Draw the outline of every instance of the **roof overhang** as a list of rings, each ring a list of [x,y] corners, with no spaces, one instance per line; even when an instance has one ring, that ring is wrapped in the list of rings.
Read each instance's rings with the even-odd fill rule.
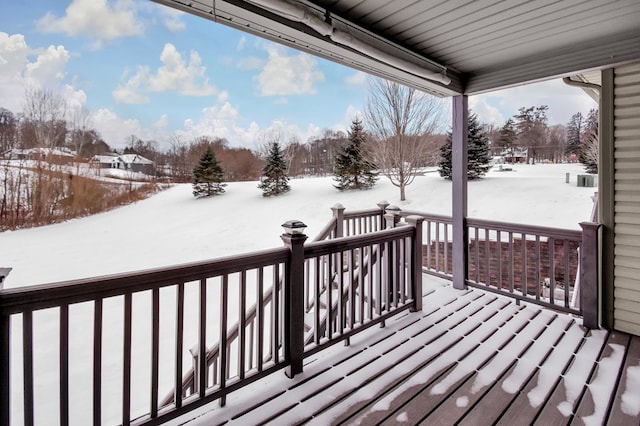
[[[640,1],[565,0],[558,2],[539,0],[524,2],[498,2],[487,0],[468,2],[446,1],[317,0],[311,1],[274,0],[153,0],[159,3],[272,40],[321,57],[440,96],[481,93],[532,82],[597,70],[640,60]],[[420,68],[435,75],[435,80],[419,74]]]

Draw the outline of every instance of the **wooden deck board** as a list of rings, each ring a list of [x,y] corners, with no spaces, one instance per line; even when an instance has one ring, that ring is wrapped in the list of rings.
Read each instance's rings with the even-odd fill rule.
[[[582,343],[587,331],[574,322],[570,322],[563,334],[549,347],[549,351],[543,355],[541,360],[534,359],[527,370],[520,376],[522,385],[516,387],[517,383],[503,381],[500,387],[496,387],[494,391],[500,395],[490,397],[491,401],[496,400],[496,406],[505,408],[500,415],[499,425],[527,425],[533,423],[540,411],[560,382],[562,374],[568,369],[568,365],[578,348]],[[489,404],[478,404],[473,414],[478,418],[490,417],[496,410]],[[504,387],[510,391],[505,391]]]
[[[457,416],[453,410],[442,409],[442,406],[454,393],[458,395],[462,394],[461,398],[467,398],[463,385],[476,375],[476,371],[487,365],[501,353],[499,349],[513,341],[509,331],[503,327],[496,332],[490,333],[473,349],[473,355],[467,354],[456,361],[452,370],[442,380],[425,388],[411,400],[394,413],[390,413],[384,424],[395,424],[391,420],[396,414],[402,418],[403,422],[418,423],[428,416],[432,417],[437,425],[440,419],[446,424],[463,416],[465,410]],[[505,319],[505,323],[512,321],[516,323],[511,325],[517,327],[521,330],[531,324],[531,320],[535,313],[531,311],[518,311],[515,315]],[[485,350],[479,348],[484,344]],[[475,381],[471,381],[470,389]],[[457,406],[457,398],[453,406]]]
[[[640,338],[635,337],[630,339],[630,343],[627,348],[625,364],[624,364],[620,380],[613,402],[608,420],[608,423],[614,425],[640,425],[640,413],[632,413],[629,407],[625,406],[623,412],[623,396],[626,390],[636,386],[640,386],[640,383],[634,382],[628,372],[630,367],[640,372]]]
[[[566,372],[561,376],[557,387],[542,409],[537,420],[540,424],[557,425],[564,425],[569,423],[578,406],[583,396],[586,385],[592,375],[595,368],[595,364],[599,357],[605,345],[607,334],[605,331],[592,331],[590,338],[585,338],[584,343],[576,352]]]
[[[486,422],[486,417],[467,414],[474,412],[474,408],[481,400],[489,403],[480,406],[490,405],[494,409],[488,410],[488,414],[495,411],[495,407],[506,406],[508,402],[503,399],[505,392],[494,391],[494,387],[514,369],[516,358],[520,358],[534,344],[535,340],[557,317],[552,315],[537,315],[530,313],[533,317],[513,338],[508,341],[492,359],[482,366],[451,395],[433,412],[429,416],[436,419],[436,425],[439,419],[459,419],[461,424],[479,424],[473,419],[481,419]],[[493,395],[498,399],[494,401],[489,395]]]
[[[291,424],[310,418],[315,412],[304,407],[311,404],[322,409],[332,406],[352,392],[353,386],[368,384],[376,371],[385,370],[384,356],[394,351],[394,357],[410,356],[414,349],[407,342],[407,336],[421,336],[426,342],[441,336],[449,329],[459,326],[458,320],[452,313],[459,311],[471,314],[480,310],[482,305],[497,301],[495,297],[480,295],[480,297],[457,300],[426,316],[431,321],[410,321],[409,325],[399,327],[402,333],[391,327],[392,321],[387,321],[387,329],[379,329],[378,333],[389,336],[384,339],[379,339],[370,345],[366,340],[354,337],[350,348],[342,348],[343,353],[364,348],[357,357],[351,357],[345,362],[341,359],[328,370],[299,386],[293,385],[287,390],[295,395],[295,399],[307,404],[297,405],[274,420],[274,424]],[[264,419],[268,413],[279,413],[280,401],[273,400],[255,408]],[[233,419],[240,421],[254,417],[255,411],[242,413],[244,415]]]
[[[640,413],[624,413],[622,401],[626,399],[625,411],[633,411],[640,403],[640,388],[637,384],[640,367],[640,338],[599,330],[588,332],[570,316],[525,304],[517,306],[514,301],[478,290],[463,292],[447,289],[436,295],[425,296],[422,313],[405,315],[388,321],[385,328],[372,328],[351,338],[351,347],[337,345],[305,361],[304,373],[291,380],[277,373],[249,385],[245,390],[229,395],[226,407],[218,407],[216,403],[190,419],[180,419],[174,424],[201,425],[218,424],[331,425],[335,424],[474,425],[583,424],[583,419],[600,410],[611,425],[640,425]],[[604,372],[612,372],[614,377],[605,377]],[[602,393],[607,395],[603,410]]]
[[[613,332],[609,335],[605,346],[597,362],[593,373],[588,385],[585,385],[585,392],[576,411],[572,424],[582,424],[586,423],[584,418],[590,418],[590,422],[603,423],[606,421],[606,415],[609,411],[613,400],[618,383],[619,373],[624,364],[624,359],[630,339],[629,335]]]
[[[414,336],[409,344],[413,352],[414,358],[400,359],[393,351],[386,354],[386,359],[380,359],[380,366],[371,364],[367,366],[366,377],[374,377],[373,383],[377,389],[382,389],[388,394],[389,389],[398,392],[408,385],[405,378],[415,379],[423,377],[424,366],[432,365],[432,360],[439,358],[442,351],[446,352],[459,345],[462,338],[461,334],[472,333],[479,323],[508,306],[497,299],[488,298],[475,300],[473,304],[466,306],[458,312],[475,311],[474,320],[462,325],[457,323],[457,319],[452,315],[426,332]],[[365,424],[374,423],[379,415],[383,415],[390,409],[378,410],[363,403],[361,410],[355,410],[354,401],[370,401],[372,398],[364,398],[363,392],[351,392],[352,389],[347,389],[340,407],[327,406],[328,410],[319,410],[314,416],[314,423],[318,424],[337,423],[341,421],[352,421],[347,417],[354,417]],[[361,383],[361,378],[355,375],[349,378],[350,382],[356,385]],[[441,332],[445,330],[451,330],[450,325],[455,323],[456,335]],[[340,411],[342,407],[351,407],[338,416],[334,415],[336,411]],[[395,397],[389,400],[389,404],[399,404]],[[409,398],[413,397],[414,392],[408,391]],[[432,374],[437,375],[442,371],[437,371]],[[415,359],[420,358],[420,362],[416,363]],[[290,413],[291,417],[296,414]]]

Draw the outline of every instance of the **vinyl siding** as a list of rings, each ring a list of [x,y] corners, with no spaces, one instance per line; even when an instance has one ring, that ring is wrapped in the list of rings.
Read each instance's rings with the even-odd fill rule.
[[[616,68],[614,75],[614,185],[615,191],[614,202],[614,329],[640,335],[640,63]]]

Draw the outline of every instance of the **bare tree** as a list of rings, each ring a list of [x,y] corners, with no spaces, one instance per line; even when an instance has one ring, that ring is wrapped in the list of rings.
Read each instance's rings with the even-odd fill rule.
[[[18,121],[15,115],[8,109],[0,107],[0,157],[7,151],[14,148],[16,143],[18,131]]]
[[[66,103],[61,94],[46,89],[32,88],[25,89],[25,105],[23,111],[24,118],[32,126],[33,146],[43,148],[52,148],[63,145],[66,132],[66,126],[65,119],[67,112]]]
[[[91,140],[92,120],[90,110],[84,105],[73,109],[70,114],[70,126],[72,131],[71,140],[71,145],[76,153],[76,157],[80,157],[84,147]]]
[[[413,182],[420,168],[429,161],[430,149],[426,139],[442,127],[442,118],[443,106],[440,100],[432,96],[394,82],[375,78],[369,80],[369,95],[365,108],[366,126],[368,126],[374,139],[367,150],[370,159],[391,182],[400,189],[400,200],[405,201],[405,187]]]

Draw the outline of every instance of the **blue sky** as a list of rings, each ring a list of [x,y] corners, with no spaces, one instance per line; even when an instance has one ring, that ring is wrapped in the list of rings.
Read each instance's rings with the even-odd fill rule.
[[[18,113],[23,108],[25,87],[44,87],[62,93],[71,107],[85,106],[90,111],[92,124],[112,147],[123,148],[129,135],[157,141],[162,149],[176,136],[186,141],[202,135],[226,137],[232,146],[254,147],[277,134],[285,140],[296,138],[302,142],[326,129],[345,130],[353,117],[363,109],[367,94],[367,76],[354,70],[250,35],[201,18],[181,13],[146,0],[24,0],[3,5],[0,17],[0,106]],[[586,112],[597,105],[580,90],[566,86],[558,80],[471,97],[470,104],[482,121],[500,125],[520,107],[545,104],[550,105],[549,124],[565,124],[576,111]]]

